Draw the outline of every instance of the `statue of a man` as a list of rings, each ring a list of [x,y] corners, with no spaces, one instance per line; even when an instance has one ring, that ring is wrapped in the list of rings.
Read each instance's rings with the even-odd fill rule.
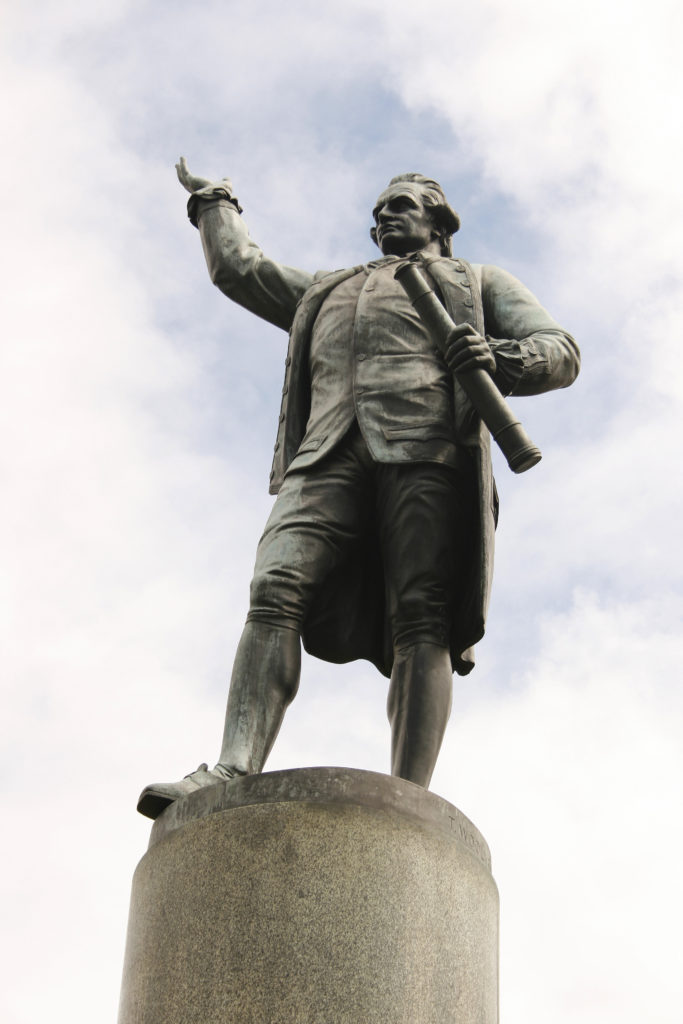
[[[229,179],[214,183],[191,174],[183,158],[177,168],[180,181],[191,194],[187,212],[200,233],[211,279],[230,299],[290,333],[270,490],[278,495],[258,547],[247,620],[234,662],[220,760],[211,770],[205,764],[178,783],[147,786],[137,808],[152,819],[178,797],[237,776],[261,771],[299,683],[301,637],[308,652],[333,663],[368,658],[390,679],[391,773],[428,787],[450,713],[453,671],[466,675],[473,666],[472,647],[483,635],[492,571],[497,500],[491,468],[489,435],[454,375],[484,367],[504,395],[531,395],[570,385],[580,369],[577,345],[518,280],[498,267],[472,265],[451,256],[451,239],[460,222],[437,182],[415,173],[395,177],[375,203],[371,235],[383,254],[377,260],[337,272],[311,274],[270,261],[249,237]],[[439,352],[394,275],[402,260],[419,253],[423,269],[457,326],[444,353]]]

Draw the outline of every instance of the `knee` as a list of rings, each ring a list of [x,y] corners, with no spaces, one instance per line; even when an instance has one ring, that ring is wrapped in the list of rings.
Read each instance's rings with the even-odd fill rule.
[[[452,593],[448,559],[441,563],[435,558],[426,561],[424,565],[418,562],[414,568],[409,567],[403,577],[399,578],[390,592],[390,616],[392,635],[395,650],[403,649],[424,642],[448,647],[452,621]]]
[[[441,602],[435,603],[415,601],[409,602],[398,609],[391,622],[393,644],[396,655],[402,652],[407,654],[420,644],[426,644],[444,647],[449,647],[450,626],[447,606]]]
[[[256,572],[250,586],[250,608],[248,617],[249,621],[260,621],[299,630],[305,614],[304,601],[300,587],[283,572]]]

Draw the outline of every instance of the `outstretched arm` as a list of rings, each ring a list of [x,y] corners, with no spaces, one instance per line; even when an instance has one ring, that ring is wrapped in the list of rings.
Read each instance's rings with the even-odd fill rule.
[[[298,301],[313,281],[313,274],[282,265],[267,258],[249,236],[247,228],[240,216],[241,208],[233,192],[230,179],[213,182],[192,174],[189,170],[185,159],[181,158],[176,168],[180,182],[191,194],[188,206],[189,219],[199,228],[208,269],[213,283],[231,299],[262,318],[286,330],[290,327]]]

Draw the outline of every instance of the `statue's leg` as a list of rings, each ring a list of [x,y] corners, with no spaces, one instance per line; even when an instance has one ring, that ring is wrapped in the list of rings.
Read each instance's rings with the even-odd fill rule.
[[[261,771],[278,732],[286,709],[296,693],[299,679],[301,626],[321,584],[347,555],[350,546],[360,537],[368,502],[362,496],[371,476],[371,462],[356,427],[324,461],[307,471],[287,474],[258,547],[248,619],[235,659],[228,702],[220,760],[210,771],[205,764],[178,783],[154,784],[144,789],[137,806],[140,812],[154,819],[173,801],[234,776]]]
[[[371,462],[369,455],[359,456],[364,450],[358,430],[351,430],[344,441],[320,464],[307,471],[287,474],[260,541],[250,591],[250,612],[234,661],[220,760],[213,770],[228,776],[262,771],[287,709],[298,689],[301,662],[300,639],[302,625],[322,583],[346,556],[362,526],[366,503],[357,496],[370,476]]]
[[[247,622],[237,651],[230,688],[220,760],[212,770],[205,763],[177,783],[158,783],[145,787],[138,801],[138,811],[153,820],[171,803],[200,789],[242,775],[260,772],[278,732],[286,709],[296,693],[300,670],[300,635],[294,630],[257,622]]]
[[[468,474],[438,463],[410,463],[378,467],[378,510],[388,605],[394,648],[394,659],[388,701],[388,713],[392,731],[391,750],[391,773],[428,788],[450,714],[452,695],[452,668],[450,650],[454,598],[462,579],[463,551],[471,535],[473,489]]]
[[[234,774],[253,774],[261,771],[279,730],[286,710],[298,690],[301,661],[299,633],[295,630],[256,621],[247,621],[237,651],[232,674],[220,758],[215,770],[230,776]]]
[[[449,649],[430,643],[417,643],[395,654],[387,707],[391,728],[391,773],[427,788],[430,782],[451,710],[452,692],[452,670]]]

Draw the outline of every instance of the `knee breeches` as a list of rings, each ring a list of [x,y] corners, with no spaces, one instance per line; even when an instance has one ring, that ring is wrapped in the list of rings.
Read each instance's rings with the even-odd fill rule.
[[[381,464],[373,462],[357,427],[320,463],[298,473],[295,469],[287,474],[258,547],[248,619],[301,631],[309,609],[329,575],[339,566],[362,537],[372,530],[381,551],[387,604],[395,650],[422,641],[448,646],[452,619],[452,594],[461,567],[463,546],[471,543],[473,487],[469,473],[436,463]]]

